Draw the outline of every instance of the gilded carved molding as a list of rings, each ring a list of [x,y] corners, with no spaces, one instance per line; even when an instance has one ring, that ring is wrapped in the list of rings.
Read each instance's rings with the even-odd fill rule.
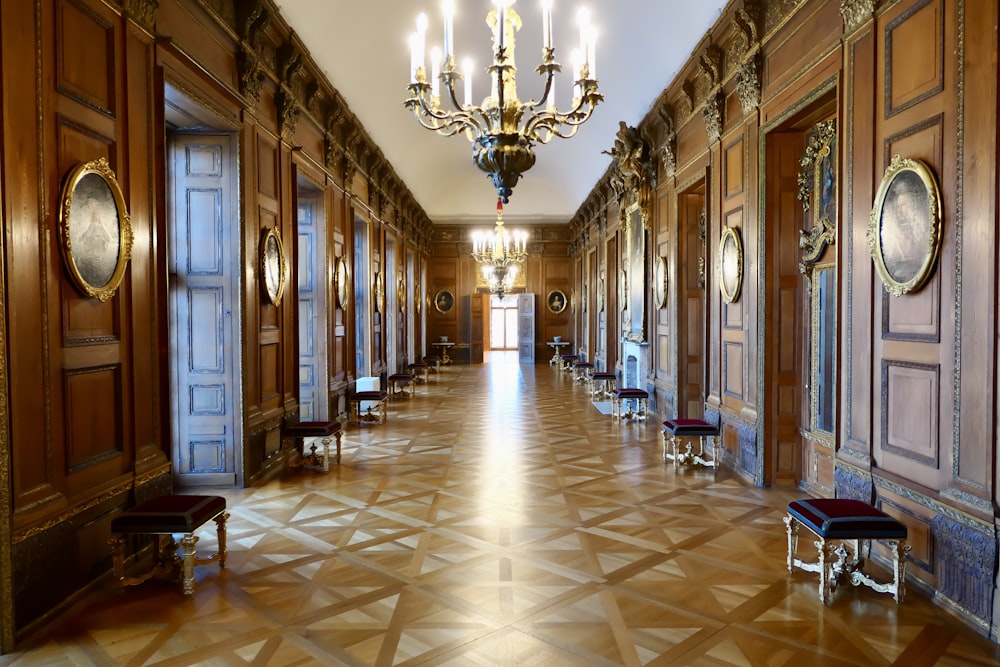
[[[749,114],[759,107],[761,99],[760,59],[758,54],[753,54],[737,70],[736,89],[743,113]]]
[[[719,141],[722,133],[722,103],[721,94],[717,93],[713,93],[705,101],[702,112],[707,136],[710,144]]]
[[[664,104],[658,110],[659,115],[663,123],[664,129],[664,136],[660,152],[661,161],[663,165],[664,173],[667,178],[673,178],[675,174],[677,160],[676,149],[676,129],[672,106]]]
[[[280,136],[286,140],[290,140],[294,134],[298,121],[300,115],[301,109],[293,94],[287,88],[281,88],[277,93],[275,98]]]
[[[853,32],[859,28],[874,16],[875,6],[875,0],[841,0],[840,5],[840,11],[844,24],[844,29],[845,35]]]
[[[652,194],[655,189],[656,169],[649,144],[638,128],[627,125],[624,121],[620,121],[620,127],[613,148],[609,151],[602,151],[614,158],[617,168],[611,175],[611,187],[615,194],[620,215],[624,221],[625,212],[634,201],[638,203],[644,226],[648,228],[651,217]]]
[[[129,17],[148,31],[153,32],[155,24],[156,13],[159,7],[159,0],[124,0],[123,5]]]
[[[780,25],[783,21],[797,10],[800,5],[804,4],[805,0],[770,0],[767,4],[767,10],[764,18],[766,34]]]
[[[264,2],[258,2],[252,5],[243,6],[247,11],[243,21],[240,49],[237,60],[239,79],[239,92],[247,102],[247,108],[254,108],[259,101],[261,90],[265,76],[260,54],[263,49],[263,43],[266,31],[271,19],[271,15]]]

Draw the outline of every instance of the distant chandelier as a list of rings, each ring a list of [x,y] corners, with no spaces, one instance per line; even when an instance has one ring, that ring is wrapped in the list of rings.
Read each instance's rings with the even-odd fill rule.
[[[482,272],[491,292],[496,294],[501,298],[512,290],[516,276],[527,255],[526,249],[527,233],[517,231],[509,232],[505,229],[503,221],[503,200],[497,199],[497,222],[493,232],[477,232],[473,234],[473,246],[472,257],[480,264]]]
[[[592,28],[586,8],[579,11],[580,47],[573,52],[574,92],[570,111],[560,112],[556,109],[554,75],[562,69],[554,59],[552,40],[552,0],[542,0],[543,55],[536,72],[545,76],[545,87],[541,101],[520,102],[516,91],[515,33],[522,25],[520,17],[512,7],[516,0],[492,0],[496,6],[485,18],[493,34],[493,64],[487,69],[492,79],[491,93],[478,107],[472,104],[472,61],[464,59],[461,72],[456,68],[453,44],[454,0],[444,0],[444,50],[434,47],[431,51],[430,83],[424,65],[427,18],[422,12],[417,19],[417,31],[410,36],[411,59],[408,97],[404,103],[423,126],[447,137],[463,132],[473,146],[473,162],[490,177],[502,201],[506,204],[522,173],[532,167],[535,161],[533,145],[548,143],[553,137],[570,138],[589,117],[603,97],[597,90],[595,59],[596,31]],[[440,91],[443,83],[454,110],[442,109]],[[455,90],[456,81],[464,80],[464,104],[459,104]]]

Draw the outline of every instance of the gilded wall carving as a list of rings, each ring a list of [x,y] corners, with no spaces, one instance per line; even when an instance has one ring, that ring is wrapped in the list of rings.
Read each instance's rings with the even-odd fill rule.
[[[702,112],[707,136],[709,143],[714,143],[720,140],[722,129],[722,97],[720,93],[715,93],[706,99]]]
[[[627,208],[634,202],[638,202],[644,225],[648,228],[651,212],[652,193],[655,188],[656,169],[651,154],[650,146],[638,128],[629,126],[624,121],[620,121],[620,127],[612,150],[602,152],[613,157],[616,163],[617,171],[613,172],[611,179],[612,188],[615,193],[620,215],[624,216]]]
[[[125,0],[123,5],[129,16],[134,19],[137,23],[146,29],[152,31],[154,27],[156,13],[159,7],[159,0]]]
[[[665,176],[670,179],[674,176],[676,167],[676,129],[673,113],[673,109],[670,105],[664,104],[659,107],[658,112],[664,128],[662,144],[660,150],[660,154]]]
[[[749,114],[759,107],[761,99],[760,59],[758,54],[753,54],[740,67],[737,73],[736,88],[743,113]]]
[[[840,6],[840,10],[844,23],[844,30],[845,34],[851,33],[860,27],[868,20],[873,17],[875,8],[875,0],[841,0]]]

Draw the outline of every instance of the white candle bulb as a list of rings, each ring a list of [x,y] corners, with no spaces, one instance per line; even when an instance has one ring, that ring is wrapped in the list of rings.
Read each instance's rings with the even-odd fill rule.
[[[437,97],[439,96],[440,88],[440,71],[442,54],[440,48],[435,46],[431,50],[431,76],[432,96]]]
[[[472,85],[473,63],[471,59],[467,58],[463,60],[462,66],[464,77],[465,106],[472,106]]]
[[[444,22],[444,56],[446,60],[454,55],[453,44],[453,21],[455,10],[455,4],[454,0],[444,0],[443,4]]]
[[[552,48],[552,10],[553,0],[542,0],[541,4],[542,8],[542,24],[544,47],[547,48]]]
[[[426,13],[420,13],[417,18],[416,47],[415,53],[418,67],[424,67],[425,59],[425,55],[426,33],[428,21]]]

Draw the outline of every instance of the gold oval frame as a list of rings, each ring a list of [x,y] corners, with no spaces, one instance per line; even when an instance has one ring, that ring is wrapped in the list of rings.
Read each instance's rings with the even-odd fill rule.
[[[550,313],[559,314],[566,310],[568,302],[567,295],[562,290],[554,289],[547,294],[546,301],[546,306]],[[557,308],[554,308],[552,302],[552,297],[558,295],[561,299],[561,307]]]
[[[724,227],[719,245],[717,261],[720,291],[726,303],[733,303],[738,300],[742,284],[743,274],[743,250],[739,230],[732,227]],[[735,270],[734,285],[727,285],[726,273],[731,269]]]
[[[375,301],[375,310],[380,313],[384,313],[384,286],[381,271],[375,274],[372,287]]]
[[[448,290],[440,290],[433,296],[433,305],[436,311],[442,314],[446,314],[451,311],[454,307],[455,298],[452,292]],[[441,298],[445,295],[447,295],[447,306],[445,307],[440,304]]]
[[[262,289],[269,302],[275,306],[280,306],[287,280],[287,266],[282,242],[276,227],[267,229],[262,238],[259,251],[259,260],[260,280]]]
[[[941,242],[941,207],[940,196],[936,181],[928,165],[922,161],[894,155],[879,185],[870,217],[866,237],[876,271],[888,292],[895,297],[910,293],[922,288],[933,272]],[[894,268],[888,265],[901,263],[914,266],[911,270],[913,274],[907,281],[893,274]],[[890,239],[885,236],[886,214],[891,211],[895,228],[895,239]],[[910,198],[900,199],[905,194],[920,196],[923,201],[917,202],[915,209],[902,206]],[[912,188],[918,183],[923,189],[923,193],[914,192]],[[887,263],[887,252],[890,248],[891,257]],[[891,208],[887,211],[887,199]],[[908,193],[902,188],[911,188]]]
[[[340,257],[335,260],[334,279],[334,291],[337,301],[337,306],[342,309],[346,309],[350,303],[350,280],[348,267],[344,258]]]
[[[122,190],[113,171],[105,158],[77,165],[67,175],[63,184],[59,214],[59,231],[64,261],[72,281],[82,293],[105,303],[113,296],[123,280],[132,249],[133,236]],[[84,245],[94,245],[102,234],[109,240],[116,235],[109,224],[112,213],[117,219],[117,248],[114,266],[105,284],[95,284],[90,280],[92,271],[88,266],[103,259],[104,264],[108,263],[109,256],[95,258],[93,252],[88,253]],[[92,209],[87,227],[81,230],[84,205]],[[88,232],[86,240],[79,236],[80,231]],[[114,204],[114,212],[107,209],[107,204]],[[75,249],[73,240],[74,236],[79,243]],[[107,189],[106,193],[100,191],[101,186]],[[91,250],[102,250],[96,247]]]
[[[654,301],[657,309],[661,309],[666,305],[667,295],[667,269],[665,257],[660,256],[654,259],[653,278]]]
[[[604,312],[605,307],[606,291],[605,281],[602,273],[602,277],[598,278],[596,299],[597,301],[597,312],[599,313]]]

